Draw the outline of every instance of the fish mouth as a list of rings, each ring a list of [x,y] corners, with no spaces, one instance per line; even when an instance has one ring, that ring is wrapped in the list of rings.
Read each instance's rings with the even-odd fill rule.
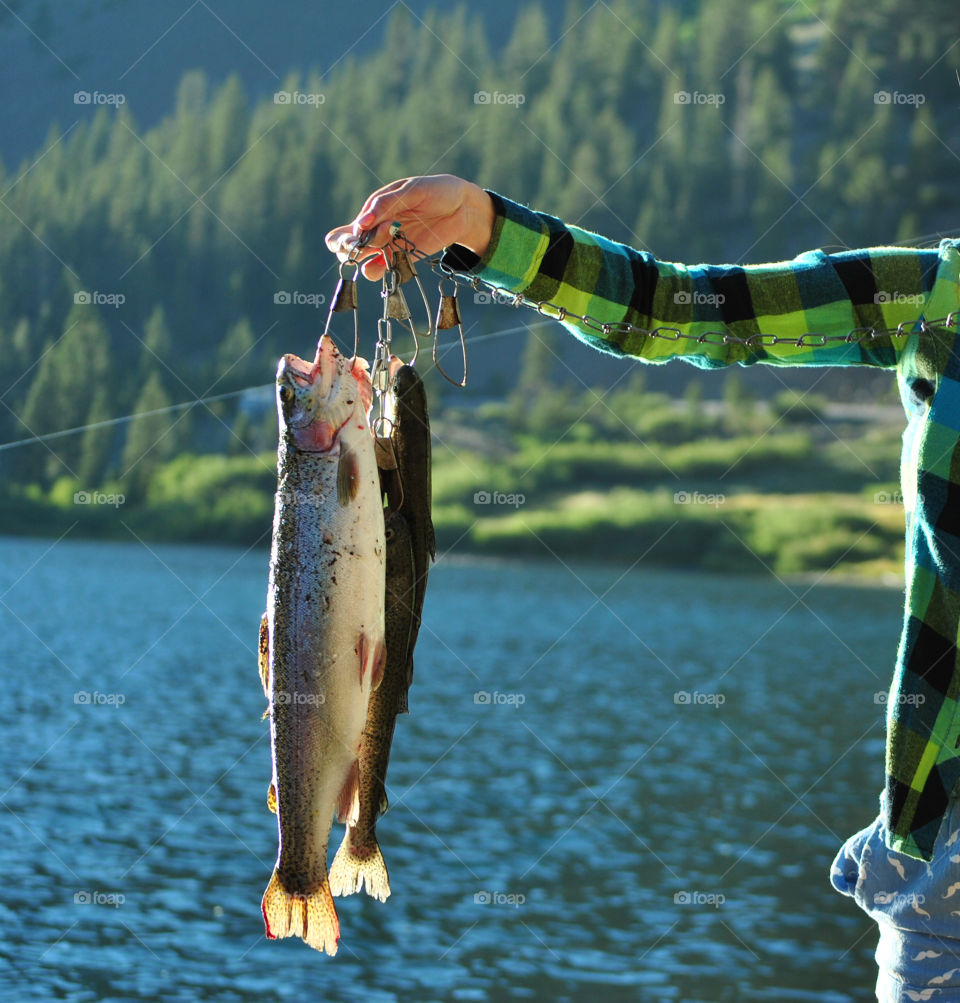
[[[320,454],[339,455],[339,434],[350,421],[353,413],[353,400],[343,400],[342,383],[343,374],[342,357],[329,335],[320,339],[314,360],[310,362],[293,354],[287,354],[281,359],[277,374],[277,403],[282,425],[286,427],[296,448],[300,451]]]

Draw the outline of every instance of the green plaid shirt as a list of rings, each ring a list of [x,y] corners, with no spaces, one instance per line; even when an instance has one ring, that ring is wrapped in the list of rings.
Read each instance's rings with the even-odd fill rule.
[[[606,336],[568,319],[563,325],[581,340],[602,351],[660,364],[679,357],[704,369],[760,362],[783,365],[868,365],[895,370],[908,424],[903,437],[901,476],[906,522],[906,586],[904,623],[887,708],[886,786],[882,804],[889,848],[930,861],[935,838],[960,776],[960,459],[960,362],[954,329],[943,328],[849,343],[842,341],[797,346],[760,339],[752,345],[654,337],[614,330]],[[808,332],[839,336],[857,328],[895,328],[923,317],[933,321],[960,309],[960,241],[943,240],[937,249],[877,247],[832,254],[812,250],[786,262],[752,265],[687,265],[665,262],[490,193],[497,213],[491,241],[482,259],[458,245],[448,248],[443,263],[514,293],[610,324],[627,321],[647,330],[665,325],[696,336],[720,327],[741,338],[760,333],[793,339]]]

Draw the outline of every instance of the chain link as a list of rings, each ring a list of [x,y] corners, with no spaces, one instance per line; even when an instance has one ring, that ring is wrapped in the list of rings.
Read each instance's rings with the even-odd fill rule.
[[[691,340],[699,344],[720,345],[738,344],[747,347],[786,345],[801,347],[824,347],[831,343],[841,342],[852,344],[892,337],[905,337],[917,333],[930,334],[953,328],[960,322],[960,309],[944,317],[928,320],[922,317],[891,327],[857,327],[844,334],[828,334],[820,332],[809,332],[793,337],[783,337],[775,334],[757,333],[744,337],[733,334],[729,329],[713,329],[697,334],[684,333],[680,328],[663,325],[648,329],[627,321],[603,322],[587,314],[581,315],[550,301],[535,301],[518,294],[510,294],[505,297],[502,289],[482,278],[457,271],[442,263],[442,255],[428,255],[422,252],[402,233],[396,233],[394,241],[412,256],[428,263],[435,273],[460,285],[472,287],[475,291],[487,290],[507,305],[515,307],[524,306],[535,310],[542,316],[561,321],[572,321],[603,336],[636,334],[668,341]]]

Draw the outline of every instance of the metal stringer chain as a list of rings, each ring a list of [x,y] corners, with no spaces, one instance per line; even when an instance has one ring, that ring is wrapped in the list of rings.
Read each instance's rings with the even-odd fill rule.
[[[819,332],[806,332],[794,338],[759,332],[742,338],[726,330],[715,329],[696,334],[685,333],[680,328],[664,325],[646,329],[627,321],[604,322],[587,314],[581,315],[551,301],[535,301],[518,294],[505,293],[501,288],[479,277],[457,271],[442,263],[442,254],[426,255],[399,231],[394,238],[410,256],[427,262],[433,271],[443,279],[449,279],[457,286],[468,286],[477,291],[487,291],[501,302],[514,307],[522,306],[535,310],[539,315],[562,322],[573,321],[605,337],[615,334],[636,334],[669,341],[690,340],[698,343],[719,345],[738,344],[746,347],[769,346],[780,344],[801,347],[821,347],[838,341],[850,344],[876,340],[887,337],[906,337],[915,333],[932,333],[955,327],[960,321],[960,308],[944,317],[929,320],[921,316],[911,321],[902,322],[895,327],[857,327],[844,334],[827,334]]]

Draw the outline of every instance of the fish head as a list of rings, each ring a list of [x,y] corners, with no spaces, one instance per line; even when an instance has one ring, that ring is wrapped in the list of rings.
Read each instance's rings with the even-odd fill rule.
[[[401,398],[412,392],[415,387],[422,385],[421,378],[415,369],[410,364],[405,364],[395,357],[391,361],[390,371],[391,381],[391,388],[396,397]]]
[[[363,423],[372,404],[372,388],[366,360],[355,357],[348,357],[339,352],[331,338],[325,334],[320,341],[315,358],[312,363],[291,354],[284,355],[279,364],[277,374],[277,404],[281,435],[286,435],[296,449],[305,452],[339,454],[339,434],[355,417]]]
[[[404,401],[408,403],[418,391],[422,396],[422,381],[416,370],[410,364],[404,364],[402,360],[396,356],[392,356],[390,361],[389,372],[388,392],[386,398],[386,415],[391,425],[397,425],[401,420],[401,413],[400,402]]]
[[[390,508],[384,508],[385,540],[388,550],[395,544],[400,548],[410,546],[410,532],[406,518],[397,510]]]

